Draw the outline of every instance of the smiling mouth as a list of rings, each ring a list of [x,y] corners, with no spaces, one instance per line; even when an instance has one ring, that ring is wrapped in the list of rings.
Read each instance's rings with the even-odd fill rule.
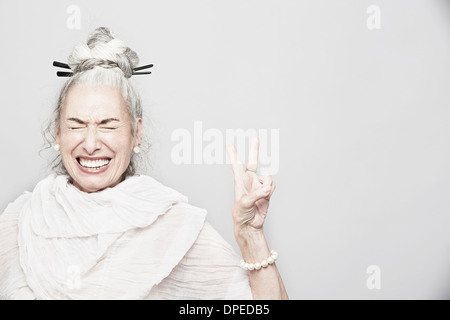
[[[107,158],[95,160],[90,160],[82,158],[76,158],[76,159],[81,166],[88,169],[92,169],[97,170],[101,169],[105,167],[110,163],[111,159],[112,158]]]

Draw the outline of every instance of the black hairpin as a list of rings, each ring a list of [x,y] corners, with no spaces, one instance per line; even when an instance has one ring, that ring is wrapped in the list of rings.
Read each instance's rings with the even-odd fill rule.
[[[153,66],[153,64],[148,64],[150,65],[146,65],[139,67],[133,68],[133,72],[132,75],[140,75],[151,74],[151,72],[150,71],[144,72],[136,72],[136,71],[152,68]]]
[[[140,75],[151,74],[151,72],[150,71],[142,72],[135,72],[137,71],[152,68],[153,66],[153,64],[149,64],[149,65],[140,66],[140,67],[133,68],[133,72],[132,75]],[[71,70],[70,65],[56,61],[53,61],[53,66],[62,68]],[[69,77],[73,76],[73,72],[66,72],[58,71],[57,74],[58,77]]]
[[[53,61],[53,66],[58,67],[60,67],[66,69],[71,69],[69,65],[57,61]],[[71,72],[64,72],[58,71],[57,74],[58,77],[70,77],[74,74]]]

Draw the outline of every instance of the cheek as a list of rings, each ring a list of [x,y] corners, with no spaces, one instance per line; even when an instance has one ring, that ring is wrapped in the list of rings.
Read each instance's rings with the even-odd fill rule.
[[[104,145],[105,145],[114,152],[118,155],[125,156],[130,156],[132,148],[132,137],[129,136],[118,132],[119,133],[110,134],[106,134],[102,137],[102,141]]]
[[[83,135],[79,133],[73,132],[65,132],[61,133],[58,140],[62,151],[66,153],[70,152],[74,149],[79,145],[80,145],[83,140]]]

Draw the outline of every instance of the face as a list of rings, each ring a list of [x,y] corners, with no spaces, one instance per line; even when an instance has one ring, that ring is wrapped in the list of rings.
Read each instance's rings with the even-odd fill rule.
[[[126,103],[119,88],[104,86],[89,86],[74,84],[69,90],[62,108],[56,135],[56,143],[60,145],[60,150],[64,166],[73,180],[73,184],[82,191],[89,192],[96,192],[116,185],[121,182],[124,173],[129,165],[133,148],[139,145],[142,135],[142,120],[138,119],[135,131],[133,131]]]

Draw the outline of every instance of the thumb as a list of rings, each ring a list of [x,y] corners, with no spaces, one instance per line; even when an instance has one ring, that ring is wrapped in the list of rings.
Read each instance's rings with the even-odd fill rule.
[[[255,191],[254,192],[244,196],[241,198],[241,202],[244,208],[248,209],[254,206],[257,201],[266,197],[270,194],[271,188],[270,186],[261,186],[261,188],[259,188]]]

